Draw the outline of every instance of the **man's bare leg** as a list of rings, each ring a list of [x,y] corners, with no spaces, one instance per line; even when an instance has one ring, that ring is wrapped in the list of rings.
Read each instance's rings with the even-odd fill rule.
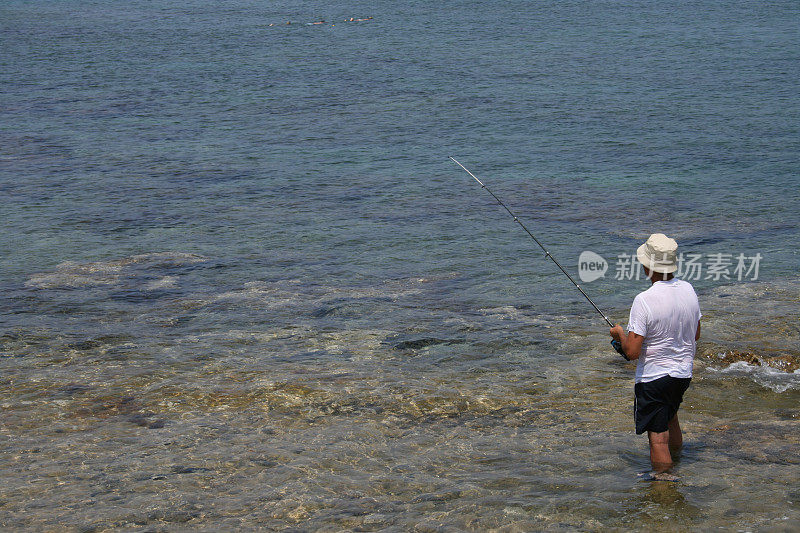
[[[650,457],[653,470],[657,473],[665,472],[672,467],[672,459],[669,446],[670,440],[670,430],[659,432],[648,431],[648,435],[650,447]]]

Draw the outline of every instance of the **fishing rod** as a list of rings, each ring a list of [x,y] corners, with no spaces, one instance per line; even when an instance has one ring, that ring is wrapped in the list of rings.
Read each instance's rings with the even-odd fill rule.
[[[505,204],[478,178],[463,165],[453,157],[449,156],[450,159],[459,166],[481,185],[513,218],[522,228],[536,243],[545,253],[545,257],[551,259],[555,264],[580,292],[593,307],[603,318],[612,329],[614,325],[610,320],[600,309],[584,291],[580,286],[553,256],[549,253],[538,239],[533,234]],[[615,350],[627,360],[629,359],[622,349],[621,342],[612,339],[611,344]]]

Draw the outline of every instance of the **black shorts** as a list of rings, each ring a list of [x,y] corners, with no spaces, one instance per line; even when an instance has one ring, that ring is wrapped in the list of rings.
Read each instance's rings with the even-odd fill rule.
[[[663,432],[668,430],[668,422],[675,416],[682,401],[683,395],[689,386],[691,378],[676,378],[669,376],[665,376],[652,381],[635,383],[635,399],[634,410],[636,430],[636,434],[641,434],[646,431]]]

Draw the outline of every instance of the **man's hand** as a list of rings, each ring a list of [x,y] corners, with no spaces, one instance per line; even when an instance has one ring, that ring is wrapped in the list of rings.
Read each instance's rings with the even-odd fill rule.
[[[626,336],[621,324],[620,326],[619,324],[610,329],[610,334],[612,338],[620,342],[623,350],[629,360],[634,360],[639,358],[642,345],[645,337],[629,331]]]

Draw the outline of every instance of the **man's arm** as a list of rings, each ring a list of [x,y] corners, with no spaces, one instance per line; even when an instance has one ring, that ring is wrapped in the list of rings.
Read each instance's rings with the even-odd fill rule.
[[[620,341],[622,348],[629,360],[635,360],[639,358],[644,338],[644,336],[635,333],[631,331],[626,335],[621,325],[618,325],[610,329],[610,335],[616,340]],[[698,328],[698,336],[699,334],[699,326]]]
[[[701,333],[701,328],[700,321],[698,321],[696,333],[695,337],[695,341],[698,341],[700,337]]]

